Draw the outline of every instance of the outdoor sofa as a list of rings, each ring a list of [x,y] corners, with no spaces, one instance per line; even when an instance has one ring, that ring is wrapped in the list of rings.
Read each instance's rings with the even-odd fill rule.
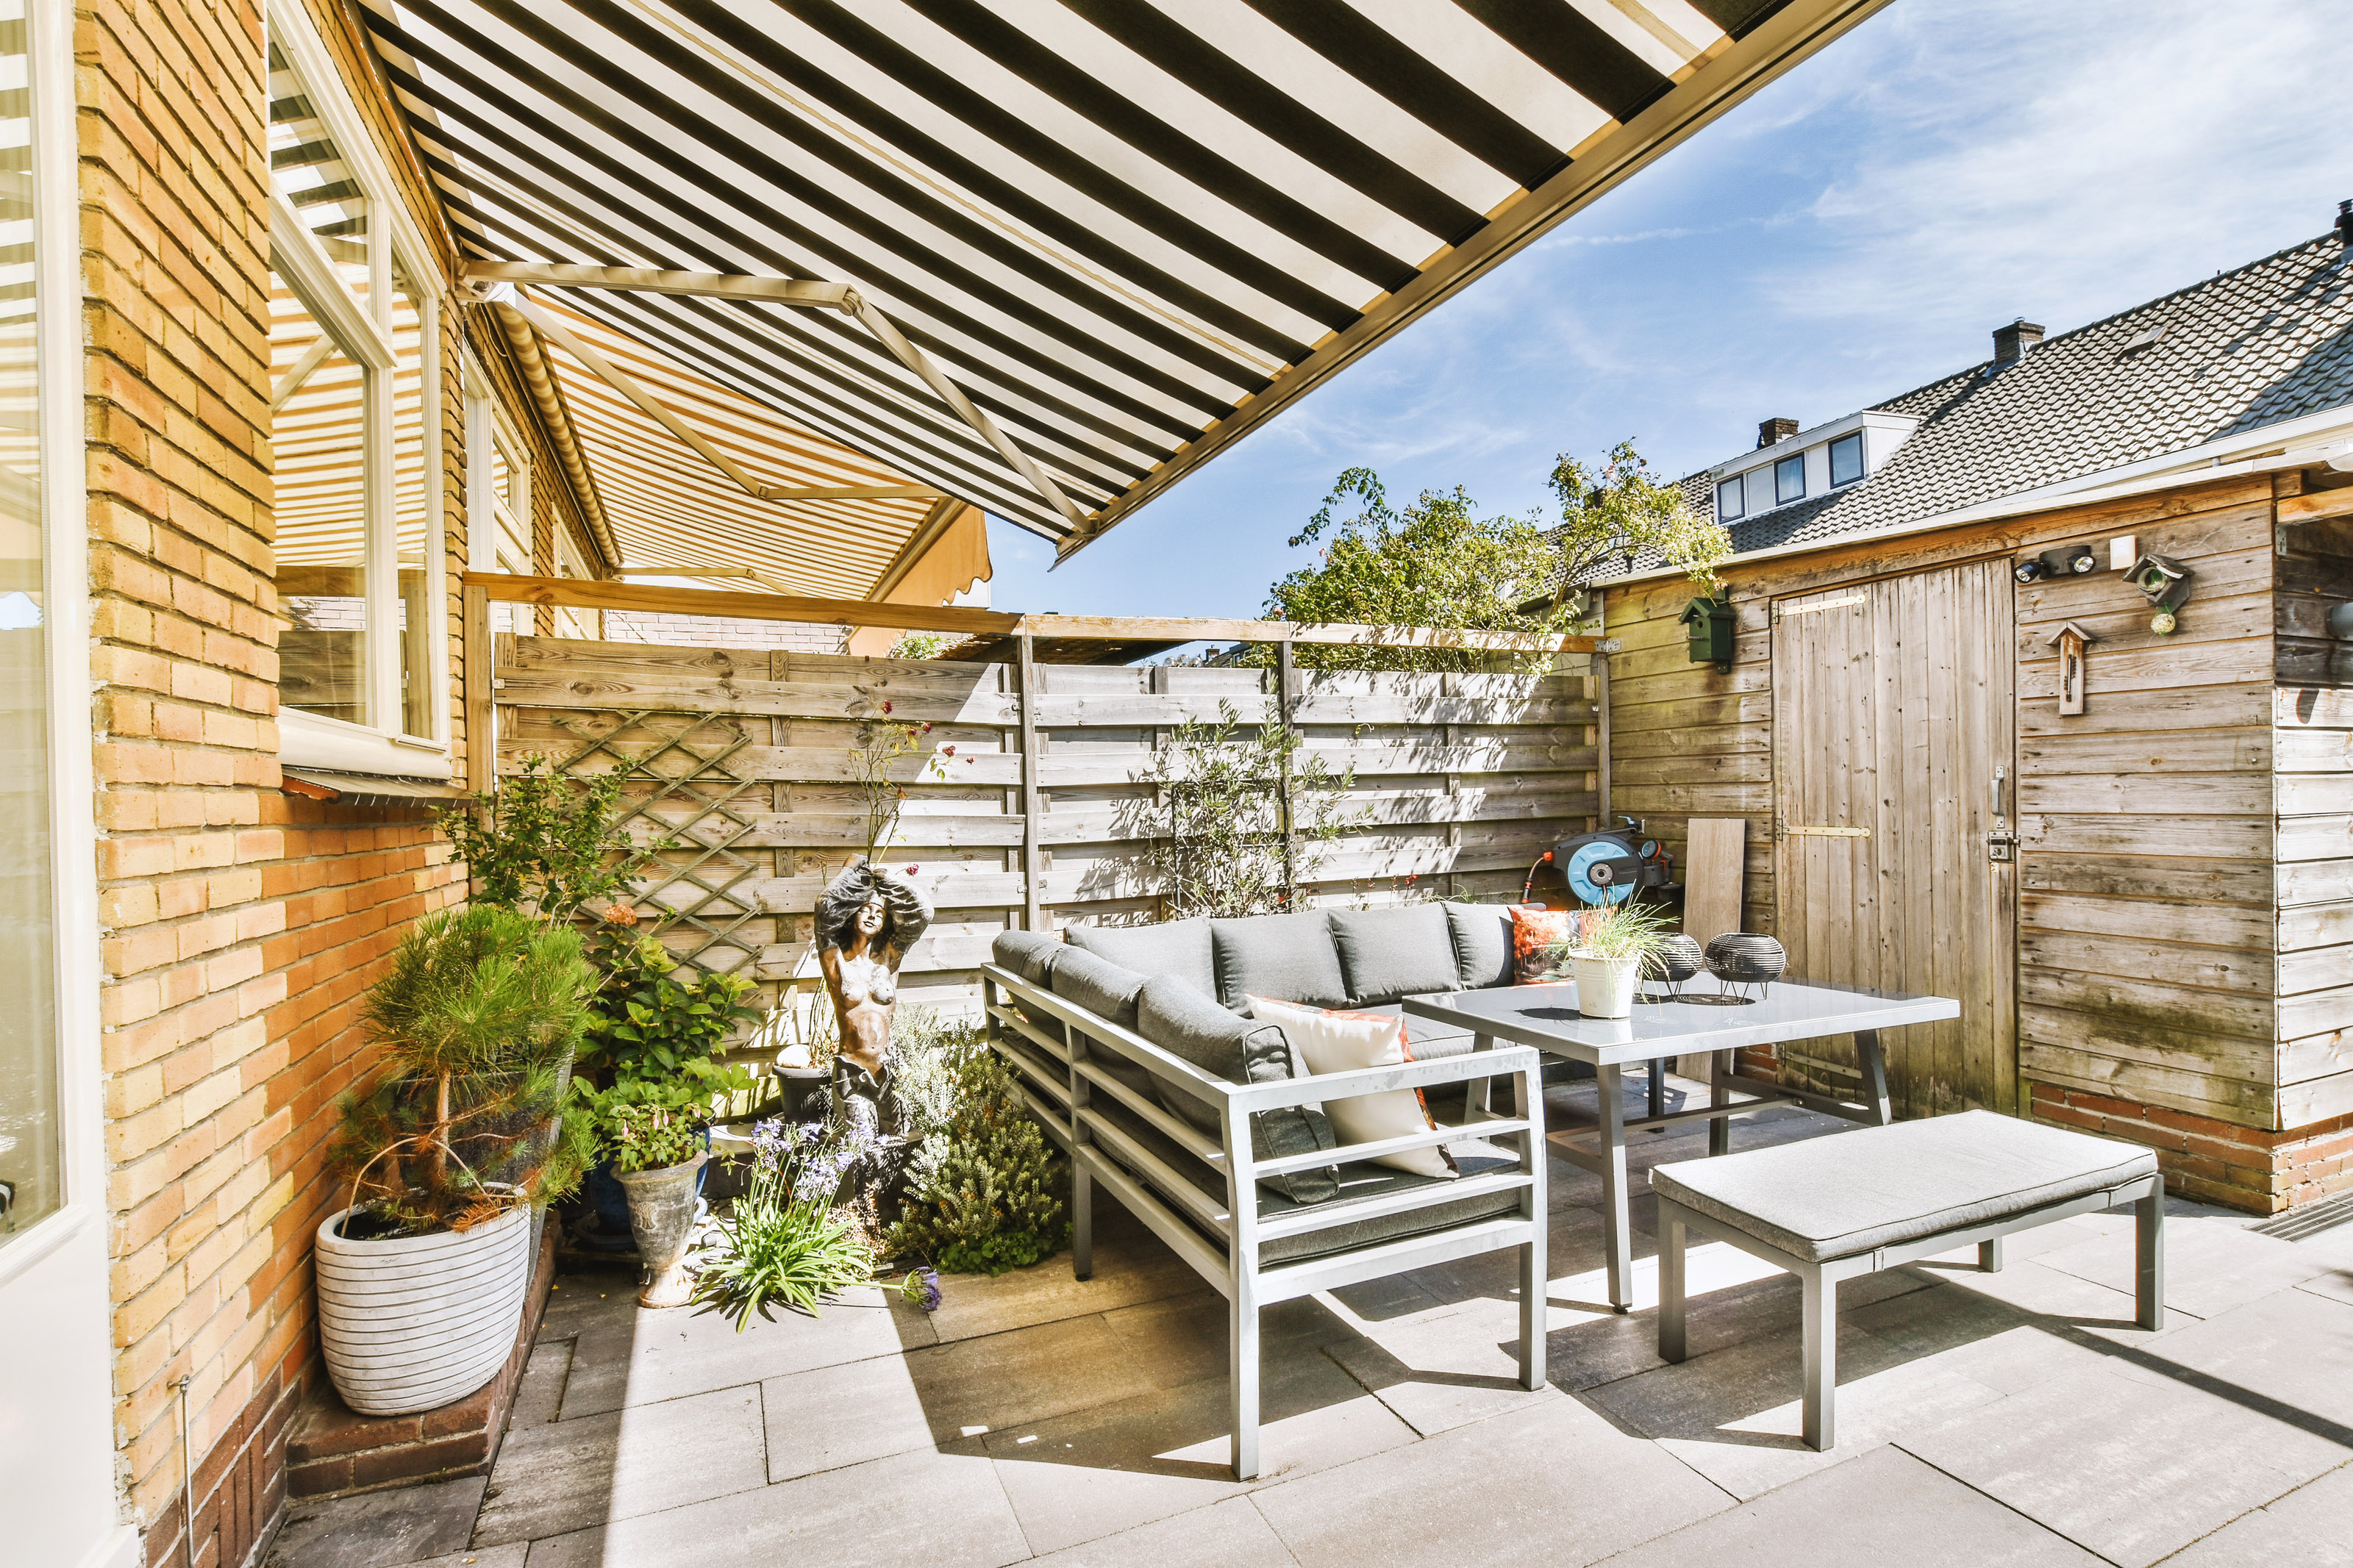
[[[1409,1061],[1313,1076],[1280,1026],[1248,1016],[1248,996],[1398,1016],[1403,996],[1513,983],[1509,913],[1495,906],[1446,903],[1369,911],[1313,911],[1229,920],[1196,919],[1141,927],[1071,926],[1061,936],[1012,930],[997,937],[984,981],[990,1043],[1007,1059],[1031,1110],[1071,1156],[1074,1273],[1090,1275],[1092,1189],[1100,1183],[1229,1300],[1232,1463],[1239,1479],[1259,1473],[1259,1310],[1302,1296],[1508,1247],[1520,1249],[1521,1379],[1530,1390],[1544,1386],[1546,1202],[1540,1054],[1524,1046],[1473,1052],[1471,1034],[1409,1019]],[[1323,1108],[1360,1095],[1418,1089],[1440,1126],[1373,1142],[1339,1146]],[[1459,1171],[1453,1177],[1419,1174],[1368,1162],[1445,1145]],[[1511,1114],[1491,1113],[1473,1082],[1499,1079],[1513,1082]]]

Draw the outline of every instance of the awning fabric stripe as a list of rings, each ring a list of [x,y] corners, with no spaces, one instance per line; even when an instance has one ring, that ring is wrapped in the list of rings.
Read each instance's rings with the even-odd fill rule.
[[[812,279],[850,285],[901,330],[1088,514],[1077,527],[858,323],[837,311],[705,298],[567,290],[565,302],[714,382],[902,472],[1074,548],[1384,336],[1884,0],[364,0],[368,27],[459,241],[474,258]]]

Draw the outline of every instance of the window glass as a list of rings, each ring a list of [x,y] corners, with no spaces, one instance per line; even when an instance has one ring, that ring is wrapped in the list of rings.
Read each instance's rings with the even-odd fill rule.
[[[362,368],[332,343],[301,300],[273,274],[270,337],[273,384],[271,431],[277,522],[277,585],[287,626],[280,640],[281,703],[355,724],[367,722],[364,374]]]
[[[1862,435],[1858,432],[1842,437],[1830,444],[1829,452],[1830,482],[1833,488],[1853,482],[1863,477]]]
[[[432,737],[434,730],[428,540],[438,538],[429,502],[438,498],[425,470],[425,436],[422,310],[404,279],[395,289],[391,339],[395,354],[394,394],[397,605],[401,678],[401,731],[415,737]]]
[[[1720,521],[1729,521],[1743,516],[1743,479],[1736,476],[1720,482],[1717,488],[1717,510]]]
[[[273,184],[284,195],[304,224],[339,262],[364,263],[368,222],[367,195],[347,168],[332,138],[316,115],[301,80],[273,43],[269,49],[270,111],[269,145]],[[345,279],[363,299],[369,293],[370,279],[364,265]]]
[[[1805,495],[1804,461],[1801,454],[1776,461],[1774,468],[1775,498],[1777,505],[1800,499]]]
[[[23,0],[0,0],[0,977],[8,1004],[0,1013],[0,1240],[58,1209],[63,1200],[58,1131],[49,796],[43,541],[37,421],[34,170]]]

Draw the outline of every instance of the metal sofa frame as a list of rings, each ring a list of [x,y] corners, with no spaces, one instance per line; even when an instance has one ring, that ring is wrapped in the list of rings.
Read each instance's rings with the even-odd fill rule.
[[[1533,1391],[1546,1384],[1546,1193],[1540,1054],[1529,1047],[1507,1047],[1434,1060],[1247,1085],[1226,1081],[1000,965],[982,965],[988,1043],[1007,1060],[1028,1106],[1072,1159],[1073,1269],[1078,1279],[1092,1275],[1092,1196],[1100,1183],[1229,1301],[1232,1466],[1239,1480],[1259,1475],[1260,1308],[1314,1293],[1509,1247],[1520,1248],[1521,1383]],[[1254,1160],[1249,1129],[1253,1113],[1385,1091],[1498,1079],[1514,1081],[1514,1115],[1481,1113],[1470,1106],[1461,1126],[1271,1160]],[[1369,1159],[1471,1137],[1517,1147],[1518,1167],[1356,1199],[1341,1198],[1261,1218],[1256,1198],[1260,1178]],[[1503,1192],[1518,1193],[1518,1211],[1295,1262],[1265,1262],[1260,1254],[1266,1243],[1368,1219]],[[1220,1133],[1214,1139],[1137,1092],[1089,1058],[1096,1049],[1113,1053],[1218,1110]],[[1225,1175],[1223,1205],[1100,1112],[1101,1094]],[[1064,1068],[1059,1078],[1008,1044],[1016,1035]],[[1060,1027],[1040,1026],[1032,1016],[1052,1018]]]

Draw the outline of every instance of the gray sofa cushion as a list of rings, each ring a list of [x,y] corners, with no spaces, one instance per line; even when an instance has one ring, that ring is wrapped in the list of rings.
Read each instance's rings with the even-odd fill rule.
[[[1148,978],[1081,949],[1071,948],[1056,960],[1050,971],[1050,990],[1107,1020],[1131,1029],[1135,1027],[1137,996]]]
[[[992,956],[996,963],[1036,984],[1047,984],[1051,965],[1067,951],[1064,943],[1050,933],[1015,929],[1000,931],[992,942]]]
[[[1211,921],[1217,1000],[1238,1012],[1247,1007],[1246,996],[1252,994],[1318,1007],[1345,1006],[1347,995],[1326,911],[1316,911]]]
[[[1330,910],[1330,930],[1352,1007],[1390,1003],[1410,995],[1460,989],[1458,967],[1445,911],[1437,904],[1368,910]]]
[[[1212,1075],[1235,1083],[1261,1083],[1306,1076],[1280,1026],[1241,1018],[1174,976],[1157,976],[1145,983],[1138,1003],[1138,1031],[1153,1043]],[[1335,1138],[1322,1110],[1300,1106],[1260,1113],[1252,1118],[1253,1154],[1264,1160],[1335,1147]],[[1155,1080],[1161,1103],[1174,1114],[1212,1135],[1220,1130],[1217,1110],[1166,1080]],[[1329,1167],[1267,1178],[1267,1183],[1296,1203],[1325,1201],[1336,1194]]]
[[[1721,1157],[1660,1164],[1651,1173],[1653,1191],[1810,1262],[1842,1258],[2113,1187],[2156,1173],[2153,1150],[1982,1110],[1863,1129]]]
[[[1463,989],[1481,989],[1514,984],[1517,978],[1513,948],[1511,922],[1507,906],[1447,901],[1443,907],[1456,962],[1458,984]]]
[[[1065,928],[1064,937],[1072,947],[1083,950],[1146,976],[1170,974],[1185,980],[1205,995],[1215,993],[1210,926],[1207,917],[1197,918],[1152,925],[1126,927],[1079,924]]]

